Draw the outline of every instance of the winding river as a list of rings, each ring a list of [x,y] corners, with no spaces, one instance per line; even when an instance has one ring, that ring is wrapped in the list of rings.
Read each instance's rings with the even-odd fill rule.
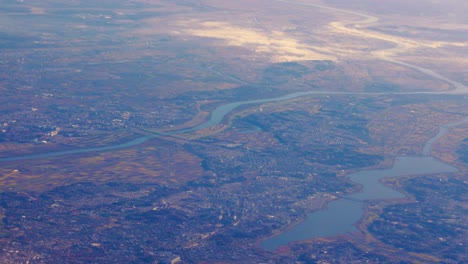
[[[262,99],[235,102],[222,105],[213,110],[209,120],[194,127],[166,132],[160,132],[138,138],[124,143],[99,147],[94,147],[70,150],[45,153],[19,156],[7,157],[0,158],[0,162],[40,159],[56,157],[66,155],[79,154],[93,152],[99,152],[115,150],[130,147],[141,144],[149,140],[160,136],[181,134],[205,129],[221,123],[227,115],[240,106],[245,105],[258,104],[283,101],[308,96],[317,95],[365,95],[369,96],[374,95],[406,95],[429,94],[448,94],[443,92],[413,92],[391,93],[377,93],[355,92],[339,92],[317,91],[307,91],[305,92],[297,92],[278,97]]]
[[[369,93],[356,93],[334,92],[310,91],[306,92],[298,92],[279,97],[235,102],[222,105],[213,110],[211,114],[210,119],[205,122],[191,128],[184,129],[167,132],[159,132],[148,136],[144,136],[124,143],[109,146],[85,148],[79,149],[46,153],[0,158],[0,162],[4,161],[12,161],[29,160],[56,157],[66,155],[78,154],[92,152],[99,152],[115,150],[130,147],[141,144],[149,140],[160,136],[180,134],[201,130],[214,126],[222,122],[226,115],[230,113],[239,106],[253,104],[259,104],[263,103],[283,101],[310,95],[353,94],[371,94]]]
[[[440,173],[451,173],[459,171],[454,167],[438,160],[431,156],[432,145],[454,127],[459,126],[468,122],[468,117],[463,119],[449,124],[439,126],[439,132],[426,142],[423,149],[422,156],[404,157],[397,157],[392,167],[388,169],[368,170],[359,171],[348,175],[347,176],[351,181],[362,186],[362,191],[344,196],[337,200],[330,202],[325,209],[308,214],[306,220],[291,229],[264,241],[260,245],[261,248],[268,250],[274,250],[281,246],[284,246],[292,242],[321,237],[328,237],[357,231],[355,225],[362,217],[364,203],[368,200],[379,200],[405,198],[404,194],[393,189],[381,183],[381,179],[392,177],[420,175],[428,175]]]
[[[423,156],[419,157],[397,157],[392,167],[388,169],[372,170],[365,170],[347,175],[350,180],[362,186],[362,191],[357,193],[347,195],[337,200],[330,202],[325,209],[308,214],[307,219],[291,229],[278,235],[263,241],[260,245],[261,249],[274,250],[281,246],[285,246],[291,242],[310,239],[320,237],[329,237],[356,231],[355,225],[363,216],[363,208],[365,200],[378,200],[404,198],[403,194],[382,184],[381,180],[388,177],[393,177],[457,172],[456,168],[439,161],[432,157]]]

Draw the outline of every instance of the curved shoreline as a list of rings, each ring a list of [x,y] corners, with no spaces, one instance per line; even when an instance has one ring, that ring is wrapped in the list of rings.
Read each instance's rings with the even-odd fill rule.
[[[427,141],[426,142],[423,148],[422,155],[425,156],[432,156],[432,147],[435,142],[449,132],[450,129],[461,125],[465,123],[468,123],[468,117],[465,117],[467,118],[455,122],[439,126],[439,130],[438,133]]]
[[[284,246],[292,242],[306,240],[321,237],[331,237],[357,231],[355,225],[362,217],[364,212],[363,208],[365,201],[372,200],[388,200],[405,198],[405,194],[383,184],[380,180],[387,178],[406,176],[428,175],[438,173],[453,173],[458,171],[458,169],[431,156],[427,155],[421,156],[397,157],[390,168],[382,169],[362,170],[346,175],[349,180],[362,186],[361,191],[346,195],[328,203],[326,208],[308,214],[305,221],[299,223],[283,232],[262,241],[259,245],[262,248],[268,250],[274,250],[281,246]],[[433,143],[450,131],[451,128],[468,123],[468,116],[467,118],[451,123],[440,126],[440,131],[426,142],[424,153],[426,148],[430,150]]]

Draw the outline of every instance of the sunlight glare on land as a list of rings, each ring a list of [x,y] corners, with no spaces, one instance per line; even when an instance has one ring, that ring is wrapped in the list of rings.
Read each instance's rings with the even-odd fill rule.
[[[420,48],[432,48],[437,49],[446,46],[467,47],[467,43],[457,42],[451,42],[414,40],[412,39],[385,34],[373,32],[366,31],[348,27],[345,23],[336,21],[330,23],[330,28],[332,32],[355,36],[363,38],[376,39],[395,43],[397,45],[395,48],[385,49],[372,52],[379,57],[384,57],[393,56],[397,54]]]
[[[243,28],[223,22],[208,22],[185,21],[178,23],[182,26],[188,28],[188,25],[197,25],[197,28],[184,29],[184,33],[192,36],[219,39],[224,40],[227,46],[252,47],[257,54],[270,54],[272,62],[298,61],[305,60],[336,60],[335,57],[316,51],[313,46],[300,43],[300,41],[279,31],[273,31],[270,33],[262,32],[247,28]]]

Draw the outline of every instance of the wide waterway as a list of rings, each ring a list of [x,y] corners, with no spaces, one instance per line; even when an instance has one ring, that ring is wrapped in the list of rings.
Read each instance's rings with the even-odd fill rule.
[[[264,249],[273,250],[281,246],[287,245],[291,242],[310,239],[320,237],[326,237],[349,233],[357,230],[355,224],[362,218],[364,202],[368,200],[378,200],[404,198],[404,194],[382,184],[381,180],[385,178],[404,176],[423,175],[457,172],[456,168],[448,164],[442,162],[430,156],[433,144],[444,135],[449,132],[451,128],[468,123],[468,117],[466,118],[449,124],[441,125],[438,133],[428,140],[424,146],[422,156],[412,157],[397,157],[394,162],[392,167],[388,169],[372,170],[363,170],[347,175],[351,181],[362,186],[362,188],[360,192],[344,196],[337,200],[330,202],[325,209],[308,214],[305,221],[278,235],[264,241],[259,245]]]
[[[441,173],[456,172],[457,169],[447,164],[441,162],[431,157],[398,157],[395,161],[393,167],[389,169],[375,170],[365,170],[348,175],[349,179],[356,183],[362,185],[362,192],[351,194],[329,203],[326,208],[309,214],[306,220],[289,230],[262,242],[259,246],[265,249],[272,250],[285,245],[291,242],[310,239],[320,237],[329,237],[356,231],[355,224],[362,218],[364,201],[369,200],[394,199],[406,197],[402,193],[395,190],[384,185],[380,182],[383,178],[391,177],[432,174]]]
[[[261,249],[274,250],[291,242],[310,239],[320,237],[329,237],[352,232],[356,230],[355,224],[362,218],[364,202],[367,200],[378,200],[404,198],[404,194],[386,186],[380,182],[383,178],[404,176],[425,175],[457,172],[456,168],[448,164],[442,162],[430,156],[431,152],[432,144],[448,132],[450,128],[461,125],[468,122],[468,118],[449,124],[440,126],[439,133],[427,141],[424,147],[423,154],[426,156],[406,157],[397,157],[392,167],[388,169],[368,170],[363,170],[346,176],[352,181],[362,186],[362,190],[360,192],[344,196],[340,199],[330,202],[325,209],[314,212],[309,214],[305,221],[278,235],[263,241],[260,245]]]

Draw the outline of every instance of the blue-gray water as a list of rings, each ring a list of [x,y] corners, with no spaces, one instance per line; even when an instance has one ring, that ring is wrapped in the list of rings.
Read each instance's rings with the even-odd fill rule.
[[[214,126],[222,122],[226,115],[230,114],[233,110],[242,105],[257,104],[284,101],[306,96],[317,95],[390,95],[406,95],[429,94],[438,94],[440,93],[426,92],[414,92],[392,93],[369,93],[365,92],[361,93],[357,92],[340,92],[318,91],[307,91],[305,92],[295,92],[281,97],[251,100],[235,102],[222,105],[213,110],[211,114],[210,119],[203,123],[194,127],[190,128],[166,132],[155,133],[151,135],[142,137],[126,142],[109,146],[93,147],[71,150],[28,155],[7,157],[0,158],[0,162],[5,161],[10,161],[29,160],[56,157],[66,155],[87,153],[90,152],[98,152],[115,150],[130,147],[144,143],[150,139],[164,135],[172,135],[196,131]],[[432,142],[426,147],[430,150]],[[460,121],[460,123],[468,121],[468,119],[464,121]]]
[[[329,203],[326,209],[317,211],[309,214],[306,220],[293,228],[266,240],[261,243],[260,247],[264,249],[273,250],[281,246],[286,245],[291,242],[310,239],[320,237],[328,237],[351,232],[356,230],[354,224],[361,219],[363,212],[363,201],[369,200],[404,198],[403,194],[380,183],[383,178],[416,175],[423,175],[439,173],[456,172],[457,169],[449,165],[427,156],[420,157],[398,157],[391,168],[387,169],[371,170],[365,170],[354,173],[348,175],[349,179],[358,184],[362,185],[362,192],[355,193]]]
[[[369,95],[372,93],[359,93],[337,92],[309,91],[305,92],[298,92],[279,97],[235,102],[222,105],[213,110],[211,114],[210,119],[203,123],[194,127],[190,128],[166,132],[159,132],[148,136],[144,136],[127,142],[108,146],[83,148],[79,149],[27,155],[7,157],[0,158],[0,162],[5,161],[10,161],[29,160],[56,157],[66,155],[87,153],[90,152],[98,152],[115,150],[130,147],[144,143],[150,139],[164,135],[172,135],[196,131],[214,126],[222,122],[224,118],[236,108],[243,105],[256,104],[282,101],[310,95],[339,95],[352,94],[359,95],[364,94]]]

